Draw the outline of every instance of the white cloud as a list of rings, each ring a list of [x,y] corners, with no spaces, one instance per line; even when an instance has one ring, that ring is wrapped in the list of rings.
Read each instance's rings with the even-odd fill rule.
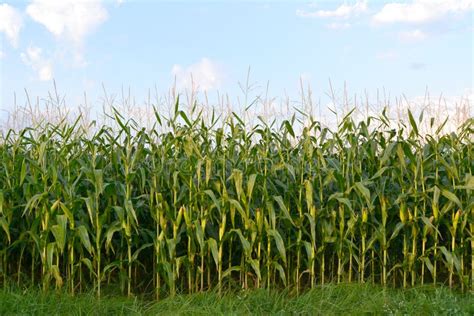
[[[80,47],[83,43],[85,37],[105,21],[108,17],[107,11],[102,5],[100,0],[90,0],[86,1],[68,0],[57,1],[47,0],[34,0],[27,6],[26,11],[29,16],[35,21],[41,24],[57,38],[63,38],[69,40],[76,46]]]
[[[341,18],[346,19],[358,15],[367,11],[367,0],[358,0],[352,5],[347,4],[343,4],[334,10],[319,10],[314,12],[310,12],[303,10],[297,10],[296,15],[303,17],[308,17],[331,18]]]
[[[18,43],[19,33],[21,29],[23,24],[21,14],[13,7],[7,4],[0,4],[0,33],[4,33],[10,42],[12,46],[17,47]]]
[[[404,41],[409,42],[414,42],[421,41],[425,39],[426,39],[427,35],[426,33],[418,29],[414,29],[416,30],[400,32],[399,34],[399,38]]]
[[[21,54],[22,61],[27,65],[31,67],[37,74],[38,79],[41,81],[50,81],[53,77],[53,70],[51,61],[46,59],[42,55],[42,49],[34,46],[30,46],[25,53]]]
[[[207,58],[203,58],[198,62],[186,67],[176,64],[172,67],[171,73],[176,79],[178,86],[182,88],[192,88],[193,83],[197,89],[202,91],[215,89],[220,87],[224,79],[224,75],[220,65]]]
[[[5,53],[1,50],[0,51],[0,59],[3,59],[5,57]]]
[[[423,23],[428,22],[442,18],[450,14],[457,14],[467,12],[474,9],[474,2],[471,0],[414,0],[410,3],[401,3],[395,2],[384,5],[382,9],[373,16],[373,21],[380,24],[385,23]]]

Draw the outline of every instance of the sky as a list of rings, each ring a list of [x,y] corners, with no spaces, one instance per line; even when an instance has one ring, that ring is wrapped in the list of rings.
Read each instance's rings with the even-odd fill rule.
[[[16,102],[25,102],[25,89],[31,97],[45,97],[53,88],[53,81],[72,107],[81,102],[85,91],[91,103],[98,103],[105,87],[108,93],[119,93],[123,87],[129,88],[139,103],[145,99],[150,88],[164,94],[175,82],[180,91],[191,86],[191,75],[197,90],[212,95],[226,93],[232,98],[244,95],[239,86],[245,83],[249,69],[254,93],[265,93],[267,85],[270,95],[298,100],[300,82],[311,85],[315,98],[327,98],[330,80],[335,90],[340,92],[345,83],[350,93],[375,95],[378,88],[393,96],[420,97],[428,89],[432,95],[473,98],[474,51],[473,22],[474,4],[473,0],[343,1],[203,1],[61,0],[33,0],[28,1],[0,1],[0,108],[6,111]]]

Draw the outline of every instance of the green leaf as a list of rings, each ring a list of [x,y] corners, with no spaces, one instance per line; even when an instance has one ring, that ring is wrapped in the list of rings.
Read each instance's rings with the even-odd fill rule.
[[[120,222],[116,221],[115,222],[111,224],[108,228],[106,232],[106,240],[105,245],[106,249],[111,249],[111,242],[114,234],[122,229],[122,226]]]
[[[201,226],[201,223],[197,220],[194,221],[194,226],[196,230],[196,238],[201,249],[201,251],[204,251],[204,235],[203,230]]]
[[[421,216],[421,220],[423,221],[424,225],[432,229],[441,237],[441,233],[439,231],[429,220],[426,216]]]
[[[59,287],[61,287],[63,283],[63,280],[60,273],[59,268],[57,265],[52,265],[51,267],[51,271],[54,278],[56,282],[56,286]]]
[[[368,206],[369,205],[371,204],[370,195],[370,190],[361,182],[356,182],[355,185],[355,187],[359,193],[361,193],[365,200]]]
[[[374,180],[381,177],[387,169],[388,169],[390,168],[386,166],[384,167],[383,167],[379,169],[378,170],[371,178],[371,180]]]
[[[89,253],[90,255],[92,252],[92,248],[88,232],[85,226],[81,225],[76,228],[76,232],[80,239],[83,245]]]
[[[176,117],[178,115],[179,107],[179,94],[176,99],[175,104],[174,111]]]
[[[305,192],[306,202],[308,206],[308,210],[309,209],[313,206],[314,199],[313,201],[313,187],[311,181],[307,180],[306,179],[304,184],[305,186]]]
[[[462,205],[460,201],[457,196],[453,193],[447,190],[443,189],[441,190],[441,194],[451,201],[451,202],[455,203],[458,207],[462,208]]]
[[[88,196],[90,197],[82,198],[85,201],[91,225],[92,224],[95,228],[95,219],[96,211],[94,207],[94,203],[92,197]]]
[[[192,123],[191,122],[187,116],[185,112],[181,111],[178,111],[179,114],[183,119],[188,126],[188,127],[192,127]]]
[[[244,199],[246,197],[243,197],[243,175],[241,170],[235,169],[232,172],[232,176],[231,176],[233,179],[239,201],[240,200]]]
[[[285,120],[284,123],[284,125],[289,134],[294,138],[295,138],[295,133],[291,124],[288,120]]]
[[[103,270],[103,274],[110,273],[111,273],[116,269],[120,267],[121,263],[120,261],[115,261],[106,265]]]
[[[136,213],[131,200],[126,200],[124,204],[125,204],[125,209],[127,213],[128,217],[129,216],[131,215],[133,219],[135,224],[138,224],[138,221]]]
[[[94,270],[93,267],[92,263],[89,258],[83,258],[82,257],[81,262],[84,263],[89,270],[89,272],[95,276],[96,278],[97,276],[97,275]]]
[[[136,250],[134,252],[132,256],[132,261],[136,261],[141,251],[145,249],[153,246],[153,243],[147,243],[145,244],[144,244]]]
[[[51,229],[52,232],[58,247],[61,253],[63,252],[65,247],[66,241],[67,218],[67,216],[65,215],[57,215],[56,218],[58,224],[52,226]]]
[[[7,236],[8,241],[9,243],[11,242],[11,238],[10,233],[9,226],[8,222],[7,222],[5,217],[1,216],[0,219],[0,225]]]
[[[453,253],[447,250],[445,246],[442,246],[439,248],[445,257],[445,258],[448,263],[448,265],[452,265],[452,263],[458,272],[459,272],[461,267],[461,265],[458,257]]]
[[[99,169],[95,169],[97,170],[94,170],[94,185],[96,189],[96,193],[98,194],[102,194],[104,190],[103,174],[103,170]]]
[[[217,199],[213,191],[209,190],[205,190],[204,193],[208,195],[211,199],[213,202],[215,207],[217,208],[219,212],[221,211],[220,204]]]
[[[47,262],[47,266],[50,270],[53,265],[53,257],[55,250],[56,244],[52,242],[50,243],[48,243],[46,251],[47,257],[46,255]]]
[[[216,240],[213,238],[209,238],[207,242],[210,248],[212,256],[214,260],[216,266],[218,266],[219,258],[218,253],[218,249]]]
[[[227,276],[231,275],[232,271],[233,272],[241,271],[241,267],[239,266],[232,266],[230,267],[223,272],[222,277],[222,278],[226,278]]]
[[[312,243],[316,241],[316,223],[315,219],[310,215],[311,214],[305,213],[305,215],[308,219],[310,223],[310,231]]]
[[[312,244],[307,241],[304,241],[302,242],[305,248],[308,259],[310,263],[314,258],[314,254],[313,256],[314,249],[312,245]]]
[[[250,264],[256,275],[259,280],[261,279],[260,267],[259,262],[255,259],[249,259],[248,261]]]
[[[334,200],[334,199],[343,204],[347,206],[349,210],[353,211],[352,205],[351,201],[347,198],[343,197],[341,192],[339,192],[332,194],[328,199],[328,201]]]
[[[279,275],[285,287],[287,284],[286,275],[284,270],[282,266],[278,262],[274,262],[272,263],[274,267],[279,273]]]
[[[257,176],[257,174],[251,174],[248,179],[247,186],[247,195],[248,199],[251,199],[253,192]]]
[[[285,218],[289,220],[294,226],[295,224],[292,218],[291,217],[289,212],[287,208],[284,203],[283,198],[280,196],[274,196],[275,201],[277,202],[280,208],[283,213]]]
[[[61,201],[60,206],[61,209],[67,217],[70,223],[71,228],[73,225],[74,227],[74,217],[71,211],[64,205]]]
[[[391,142],[385,149],[382,156],[380,160],[380,165],[382,166],[390,159],[393,154],[393,149],[397,144],[397,142]]]
[[[280,256],[285,264],[286,264],[286,252],[285,245],[282,238],[280,234],[277,230],[272,229],[268,231],[268,235],[272,237],[275,241],[277,248],[279,252]]]
[[[426,258],[423,258],[424,263],[428,269],[431,274],[433,275],[434,271],[434,267],[429,258],[428,257],[424,257]]]
[[[398,235],[400,231],[405,225],[404,223],[400,222],[396,225],[396,226],[389,240],[391,241],[391,240],[395,239]]]
[[[250,257],[251,253],[251,249],[249,241],[244,237],[240,229],[232,229],[231,232],[235,232],[239,236],[244,252],[247,257]]]
[[[35,208],[36,208],[42,199],[48,195],[47,191],[42,193],[39,193],[34,195],[34,196],[29,199],[26,205],[22,215],[23,217],[29,210],[30,212]]]
[[[408,115],[410,123],[410,124],[412,128],[415,133],[416,136],[420,135],[419,134],[417,125],[413,116],[410,110],[408,110]]]
[[[23,159],[21,168],[20,177],[20,185],[22,185],[23,184],[26,177],[27,171],[26,159]]]

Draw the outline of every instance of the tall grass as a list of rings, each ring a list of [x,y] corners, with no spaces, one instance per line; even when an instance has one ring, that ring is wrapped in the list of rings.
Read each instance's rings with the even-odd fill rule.
[[[441,134],[442,126],[433,126],[437,131],[431,135],[421,134],[418,127],[421,121],[408,112],[409,124],[395,127],[385,114],[355,122],[350,113],[341,119],[337,129],[330,129],[308,116],[305,125],[299,125],[294,116],[277,125],[262,120],[250,126],[236,114],[222,118],[181,111],[178,100],[170,119],[154,111],[154,128],[146,130],[132,120],[126,120],[116,110],[110,117],[119,129],[106,126],[97,127],[92,134],[77,121],[73,123],[43,124],[40,129],[26,128],[18,132],[11,130],[4,135],[0,147],[0,275],[2,284],[14,282],[40,284],[45,291],[53,287],[67,289],[71,294],[92,287],[100,298],[104,285],[119,286],[127,295],[153,290],[157,298],[178,293],[195,293],[210,289],[291,287],[298,291],[330,282],[376,283],[405,287],[433,283],[474,290],[474,179],[473,118],[466,120],[455,133]]]
[[[100,299],[96,298],[93,292],[81,293],[73,297],[62,291],[44,293],[34,288],[19,290],[14,285],[0,290],[0,314],[5,315],[196,315],[329,315],[365,315],[369,314],[384,315],[472,315],[474,311],[474,302],[472,293],[461,294],[448,288],[427,286],[407,289],[391,289],[365,284],[332,284],[317,287],[297,296],[290,291],[270,291],[262,289],[225,292],[220,295],[214,291],[177,296],[156,301],[141,296],[128,298],[108,292]]]

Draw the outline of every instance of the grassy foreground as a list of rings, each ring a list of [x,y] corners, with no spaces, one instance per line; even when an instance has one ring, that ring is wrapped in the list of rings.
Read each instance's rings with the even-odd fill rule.
[[[317,287],[297,297],[286,291],[253,290],[249,291],[226,293],[220,299],[217,293],[204,293],[189,295],[179,295],[173,298],[167,298],[157,302],[141,298],[129,298],[117,296],[106,296],[99,301],[93,292],[72,297],[68,294],[56,292],[43,293],[39,290],[33,289],[22,290],[9,288],[0,290],[0,315],[140,315],[203,315],[258,314],[309,314],[313,315],[352,314],[400,314],[423,315],[474,315],[474,297],[472,293],[463,294],[441,287],[426,286],[409,289],[385,289],[379,286],[355,284],[341,284]]]

